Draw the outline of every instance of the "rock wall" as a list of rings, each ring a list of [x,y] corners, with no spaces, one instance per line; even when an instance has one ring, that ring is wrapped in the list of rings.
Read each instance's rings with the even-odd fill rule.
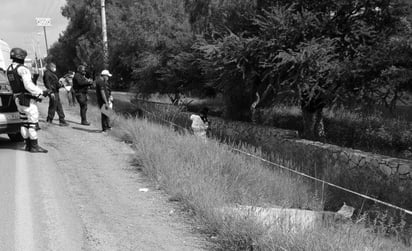
[[[350,169],[357,168],[365,168],[377,170],[383,174],[389,176],[398,175],[401,180],[407,179],[412,180],[412,160],[400,159],[361,151],[329,144],[301,139],[298,139],[298,135],[297,131],[287,130],[264,126],[257,125],[250,123],[235,121],[229,121],[216,117],[210,117],[212,134],[218,137],[229,139],[236,142],[239,141],[246,142],[257,147],[261,147],[266,151],[272,152],[278,149],[282,154],[286,151],[279,149],[283,148],[290,152],[291,148],[295,148],[292,155],[288,154],[285,156],[290,156],[292,162],[293,156],[305,159],[312,159],[320,154],[325,156],[316,164],[320,167],[324,163],[332,164],[333,166],[340,165]],[[171,120],[181,125],[186,128],[190,129],[190,113],[185,112],[185,108],[153,102],[134,102],[147,110],[158,114],[162,114],[161,118]],[[314,162],[306,160],[305,162],[308,163]]]
[[[355,168],[366,168],[378,170],[383,174],[390,176],[397,175],[402,180],[408,179],[412,181],[412,161],[404,159],[393,158],[386,156],[364,152],[362,151],[348,148],[344,148],[334,145],[326,144],[319,142],[317,142],[301,139],[293,141],[297,144],[300,144],[308,148],[322,149],[331,159],[332,162],[338,162],[343,165],[350,169]]]
[[[290,167],[307,174],[362,193],[402,206],[412,209],[412,161],[374,154],[328,144],[301,139],[299,139],[296,131],[285,130],[236,121],[227,121],[217,117],[210,117],[212,135],[222,140],[233,142],[245,142],[262,150],[265,158],[280,164]],[[180,108],[156,103],[136,102],[136,105],[152,112],[161,117],[189,129],[191,122],[189,118],[191,114],[184,111]],[[330,205],[340,205],[345,201],[351,201],[351,205],[360,208],[365,201],[360,198],[356,198],[352,195],[338,191],[334,191],[334,197],[329,199]],[[327,210],[334,210],[338,209],[331,206]]]

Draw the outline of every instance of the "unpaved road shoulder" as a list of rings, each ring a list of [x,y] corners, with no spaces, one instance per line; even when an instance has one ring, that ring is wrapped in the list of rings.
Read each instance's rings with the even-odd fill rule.
[[[139,173],[135,171],[130,162],[133,152],[128,145],[100,132],[100,125],[84,126],[77,123],[79,119],[78,107],[70,108],[65,107],[66,118],[70,125],[69,127],[59,127],[56,118],[53,125],[41,123],[43,128],[40,132],[40,144],[49,150],[48,155],[63,178],[64,186],[83,225],[83,250],[200,250],[205,248],[205,244],[201,237],[194,234],[178,215],[170,214],[174,206],[167,202],[167,196],[162,192],[151,187],[149,182]],[[41,115],[47,114],[47,101],[40,105]],[[148,188],[149,192],[139,192],[139,188]]]

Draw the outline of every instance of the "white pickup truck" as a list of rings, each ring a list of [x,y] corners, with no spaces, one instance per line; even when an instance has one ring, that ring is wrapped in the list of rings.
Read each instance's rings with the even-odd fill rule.
[[[10,65],[11,61],[10,62],[10,57],[9,52],[10,54],[10,48],[8,44],[4,41],[0,39],[0,69],[6,70],[9,65]]]
[[[9,57],[10,49],[7,43],[1,40],[0,41],[0,134],[8,134],[9,138],[13,141],[22,141],[23,139],[20,133],[21,120],[15,103],[13,94],[6,74],[6,70],[10,62]]]

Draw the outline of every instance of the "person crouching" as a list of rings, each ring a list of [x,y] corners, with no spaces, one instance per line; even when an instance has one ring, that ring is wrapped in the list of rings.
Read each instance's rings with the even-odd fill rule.
[[[204,107],[199,113],[199,115],[195,114],[191,115],[190,118],[192,121],[192,125],[191,125],[194,135],[195,135],[205,140],[207,139],[207,135],[209,130],[210,130],[210,123],[207,116],[208,116],[208,111],[209,111],[207,107]]]

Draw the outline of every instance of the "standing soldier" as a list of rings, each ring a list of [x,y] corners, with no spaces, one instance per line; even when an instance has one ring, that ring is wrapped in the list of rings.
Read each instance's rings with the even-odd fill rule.
[[[25,141],[25,150],[30,152],[47,153],[48,151],[38,145],[38,138],[36,130],[36,123],[38,123],[39,113],[37,105],[37,101],[42,94],[45,98],[49,94],[48,91],[43,91],[33,83],[31,74],[29,69],[24,66],[24,60],[27,56],[27,52],[20,48],[13,48],[10,52],[10,58],[12,59],[12,63],[7,70],[7,76],[11,86],[19,113],[20,113],[20,117],[23,122],[21,128],[21,134]]]
[[[90,125],[90,124],[87,120],[86,116],[87,108],[87,100],[88,88],[92,85],[93,81],[90,79],[86,78],[86,68],[84,65],[80,65],[77,70],[77,71],[74,76],[73,81],[73,88],[76,94],[76,98],[80,106],[80,110],[81,122],[82,125]]]
[[[46,68],[48,68],[47,69],[44,74],[43,79],[45,87],[52,93],[50,97],[49,102],[47,121],[48,123],[52,123],[54,117],[56,112],[56,110],[59,118],[59,125],[62,126],[66,126],[70,125],[65,121],[65,116],[62,105],[60,100],[59,91],[60,87],[62,87],[59,81],[59,79],[55,73],[56,71],[56,65],[53,63],[49,63]]]

